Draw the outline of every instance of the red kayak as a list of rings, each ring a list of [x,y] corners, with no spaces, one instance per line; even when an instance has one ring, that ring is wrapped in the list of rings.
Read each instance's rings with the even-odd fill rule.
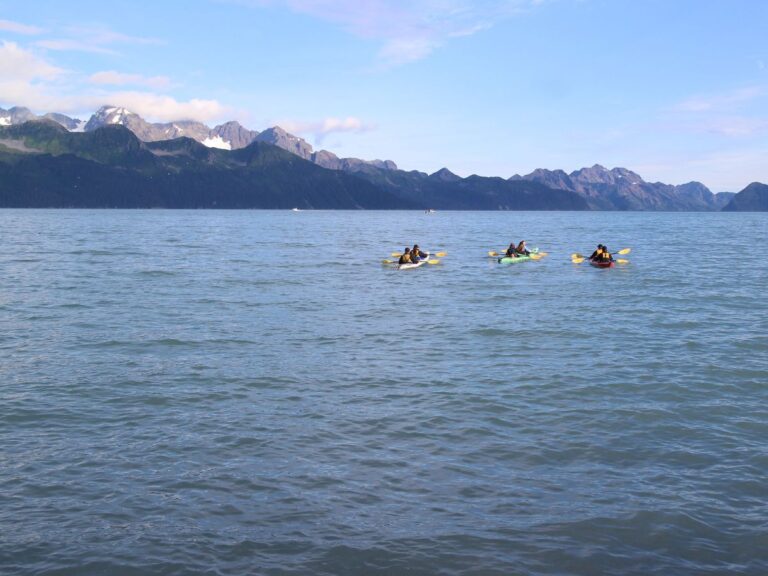
[[[595,267],[600,268],[610,268],[615,266],[615,262],[613,261],[598,261],[590,260],[590,264]]]

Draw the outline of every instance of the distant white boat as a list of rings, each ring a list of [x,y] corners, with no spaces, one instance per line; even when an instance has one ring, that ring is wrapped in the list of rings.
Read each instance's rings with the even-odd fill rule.
[[[302,211],[298,208],[295,207],[293,208],[292,209],[293,212],[297,212]]]
[[[433,209],[427,209],[426,211],[425,209],[425,214],[431,214],[435,213],[435,210]]]

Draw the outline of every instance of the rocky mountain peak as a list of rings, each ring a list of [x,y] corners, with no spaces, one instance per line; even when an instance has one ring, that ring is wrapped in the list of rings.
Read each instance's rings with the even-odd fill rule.
[[[299,156],[307,160],[311,160],[313,150],[312,146],[303,139],[287,132],[279,126],[275,126],[260,133],[255,139],[259,141],[275,145]]]
[[[139,118],[137,115],[122,107],[108,106],[101,106],[91,117],[88,121],[85,127],[85,131],[91,131],[103,126],[114,124],[126,125],[131,117]]]
[[[453,182],[461,180],[461,177],[453,173],[448,169],[444,167],[430,175],[430,178],[436,179],[445,182]]]
[[[224,143],[228,143],[230,149],[237,149],[246,147],[254,141],[259,134],[259,131],[252,131],[245,128],[237,121],[230,121],[217,126],[210,130],[208,137],[202,142],[207,145],[217,139]],[[215,147],[226,147],[224,146],[212,146]]]
[[[27,107],[22,107],[14,106],[7,110],[0,108],[0,126],[4,125],[6,126],[20,124],[28,121],[38,119]]]

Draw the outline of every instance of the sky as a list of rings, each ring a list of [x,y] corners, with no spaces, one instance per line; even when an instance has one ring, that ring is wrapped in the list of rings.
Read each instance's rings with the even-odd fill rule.
[[[153,121],[196,119],[212,125],[233,119],[256,131],[278,125],[339,156],[394,160],[400,168],[431,173],[445,167],[460,175],[509,176],[543,168],[571,171],[595,164],[633,169],[647,180],[678,184],[698,180],[714,191],[739,191],[754,180],[768,183],[768,0],[159,0],[96,0],[0,0],[0,106],[25,105],[37,113],[62,112],[85,119],[101,105],[123,106]]]

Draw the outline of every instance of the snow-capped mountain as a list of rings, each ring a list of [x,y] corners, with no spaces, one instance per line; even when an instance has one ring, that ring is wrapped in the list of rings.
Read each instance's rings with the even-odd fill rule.
[[[103,126],[118,124],[129,128],[140,140],[149,142],[174,139],[184,136],[203,142],[209,136],[210,130],[206,125],[193,121],[180,121],[169,123],[149,123],[140,116],[122,107],[104,106],[91,116],[85,127],[85,131],[92,131]]]
[[[22,124],[28,121],[48,119],[53,121],[61,125],[70,131],[82,132],[85,126],[85,122],[59,113],[49,113],[42,116],[38,116],[31,112],[28,108],[15,106],[7,110],[0,108],[0,126],[6,126]]]
[[[189,137],[209,147],[230,150],[234,150],[246,147],[255,141],[265,142],[279,147],[327,169],[355,172],[369,166],[385,170],[397,170],[396,164],[389,160],[383,161],[379,160],[367,161],[354,158],[340,158],[331,152],[323,150],[314,151],[312,146],[302,138],[289,133],[278,126],[267,129],[262,132],[247,129],[234,120],[211,128],[200,122],[186,120],[164,123],[150,123],[137,114],[123,107],[113,106],[103,106],[85,122],[57,113],[50,113],[43,116],[36,116],[28,108],[14,107],[7,110],[0,108],[0,126],[20,124],[30,120],[48,119],[60,124],[70,131],[81,131],[90,132],[107,125],[121,125],[127,127],[142,141],[151,142],[170,140],[182,137]]]
[[[21,124],[27,121],[39,119],[38,117],[31,112],[28,108],[15,106],[7,110],[0,108],[0,126],[5,126]]]

